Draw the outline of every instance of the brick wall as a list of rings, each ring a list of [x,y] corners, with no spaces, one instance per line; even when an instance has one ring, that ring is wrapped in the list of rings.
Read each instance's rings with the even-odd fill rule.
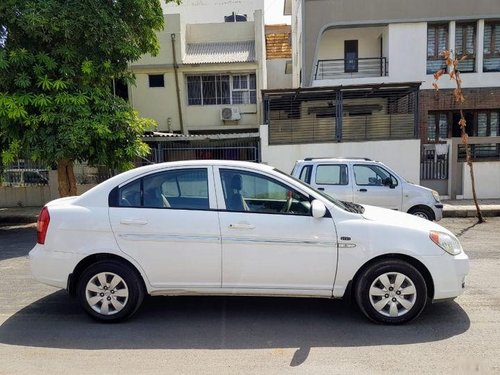
[[[427,120],[429,111],[452,111],[460,109],[453,97],[453,90],[449,89],[440,89],[439,91],[431,90],[421,90],[419,95],[419,120],[420,138],[423,143],[427,143]],[[463,107],[464,110],[477,110],[500,109],[500,87],[494,87],[492,88],[466,88],[462,89],[465,100]]]

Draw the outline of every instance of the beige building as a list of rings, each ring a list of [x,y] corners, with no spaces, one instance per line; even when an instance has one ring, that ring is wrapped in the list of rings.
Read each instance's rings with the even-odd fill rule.
[[[259,161],[260,156],[258,150],[258,130],[261,120],[261,103],[260,90],[267,87],[265,56],[264,20],[262,10],[255,10],[251,16],[235,14],[228,16],[221,15],[221,22],[207,23],[186,23],[181,14],[165,14],[165,29],[158,34],[161,47],[158,56],[146,55],[129,66],[136,76],[136,85],[129,88],[129,101],[143,116],[157,120],[158,126],[146,138],[153,150],[150,160],[165,161],[189,158],[230,158]]]

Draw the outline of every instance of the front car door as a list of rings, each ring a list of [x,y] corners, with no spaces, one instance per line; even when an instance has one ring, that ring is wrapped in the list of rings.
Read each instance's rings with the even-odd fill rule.
[[[372,164],[353,164],[354,184],[354,197],[353,201],[357,203],[377,206],[395,210],[401,210],[402,202],[402,186],[399,180],[384,168],[378,165]]]
[[[221,249],[218,216],[216,209],[212,167],[169,169],[144,176],[116,188],[113,193],[109,210],[110,220],[116,240],[122,251],[137,261],[143,269],[152,286],[158,288],[212,288],[221,286]]]
[[[241,288],[251,294],[286,294],[292,290],[294,294],[331,296],[336,269],[337,255],[337,239],[334,223],[332,217],[315,218],[311,217],[311,198],[273,175],[231,168],[216,168],[217,199],[219,203],[222,246],[222,287],[241,293]]]

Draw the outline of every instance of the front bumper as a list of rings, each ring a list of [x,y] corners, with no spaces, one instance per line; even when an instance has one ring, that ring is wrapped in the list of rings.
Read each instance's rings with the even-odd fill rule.
[[[443,204],[439,203],[436,203],[432,208],[434,212],[435,217],[435,221],[438,221],[442,219],[443,217]]]
[[[431,274],[434,284],[434,295],[433,300],[452,299],[462,294],[465,287],[465,279],[469,272],[469,258],[463,251],[456,256],[452,256],[447,253],[443,253],[441,256],[422,257],[423,262]]]

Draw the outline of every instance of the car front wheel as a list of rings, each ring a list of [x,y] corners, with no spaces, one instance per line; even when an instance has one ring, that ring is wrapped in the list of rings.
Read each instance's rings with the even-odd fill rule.
[[[142,303],[144,296],[144,289],[142,283],[135,271],[131,267],[124,263],[111,260],[96,262],[88,267],[82,274],[79,280],[78,289],[78,296],[80,303],[88,314],[95,319],[104,322],[116,322],[124,320],[132,316],[138,309]]]
[[[416,318],[423,310],[427,302],[427,288],[425,280],[419,271],[412,265],[404,261],[395,259],[393,260],[384,260],[370,266],[362,272],[356,284],[355,295],[357,303],[361,311],[370,319],[378,323],[391,324],[402,324],[410,321]]]

